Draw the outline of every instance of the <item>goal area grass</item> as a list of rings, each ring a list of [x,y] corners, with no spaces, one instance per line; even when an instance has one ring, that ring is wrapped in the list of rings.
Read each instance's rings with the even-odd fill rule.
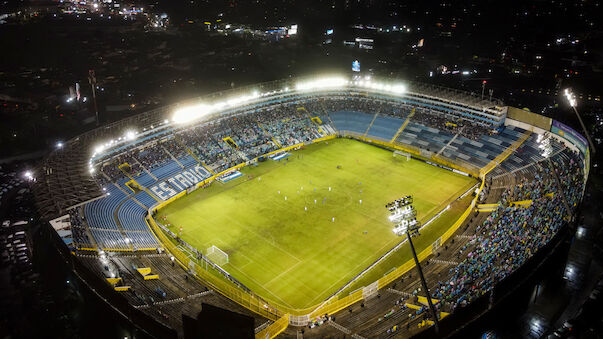
[[[405,195],[413,195],[419,221],[427,221],[476,183],[475,179],[427,164],[421,161],[393,155],[391,151],[354,140],[341,138],[314,144],[293,152],[286,158],[276,161],[270,160],[242,168],[243,176],[224,183],[216,181],[210,185],[173,202],[158,212],[155,220],[164,223],[165,216],[173,233],[180,234],[183,240],[204,253],[213,245],[228,254],[230,261],[221,267],[254,292],[268,301],[294,309],[305,309],[323,301],[360,273],[403,239],[393,233],[385,204]],[[417,252],[428,246],[453,223],[467,206],[468,198],[456,203],[417,237]],[[405,245],[386,260],[363,276],[361,282],[371,283],[395,266],[399,266],[411,257],[409,247]]]

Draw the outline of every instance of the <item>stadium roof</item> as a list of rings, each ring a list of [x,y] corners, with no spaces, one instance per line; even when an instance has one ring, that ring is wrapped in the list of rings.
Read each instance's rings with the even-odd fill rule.
[[[176,109],[187,105],[208,102],[224,101],[224,98],[236,98],[242,96],[250,96],[250,93],[262,93],[262,95],[253,94],[253,100],[240,103],[243,106],[267,99],[266,93],[274,96],[292,94],[296,92],[288,90],[303,81],[314,81],[321,78],[303,78],[282,80],[257,84],[241,88],[218,92],[202,97],[186,101],[177,105],[172,105],[145,112],[92,130],[66,142],[64,147],[51,153],[34,173],[36,180],[34,191],[39,210],[43,218],[50,219],[64,214],[71,208],[102,196],[103,192],[90,174],[91,157],[98,145],[118,136],[123,136],[133,130],[138,132],[148,129],[151,125],[157,127],[161,126],[166,127],[166,121]],[[462,106],[467,106],[476,109],[486,109],[499,111],[502,116],[502,102],[498,100],[483,100],[469,93],[452,89],[414,82],[396,82],[404,84],[405,89],[398,94],[405,92],[427,98],[436,99]],[[348,88],[362,91],[365,87],[353,86]],[[325,88],[326,93],[333,88]],[[392,89],[395,95],[396,85]]]

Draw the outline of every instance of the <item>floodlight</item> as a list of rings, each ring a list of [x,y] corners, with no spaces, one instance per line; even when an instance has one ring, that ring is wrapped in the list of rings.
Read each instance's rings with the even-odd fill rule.
[[[131,130],[127,130],[125,134],[125,139],[129,141],[132,140],[136,139],[137,132]]]
[[[205,104],[200,104],[192,106],[184,107],[179,109],[174,112],[172,119],[175,123],[184,123],[196,120],[207,114],[211,113],[211,107]]]
[[[342,88],[346,86],[348,82],[347,78],[341,77],[326,77],[322,78],[319,78],[315,80],[300,82],[296,84],[296,90],[301,91],[310,91],[329,88]]]

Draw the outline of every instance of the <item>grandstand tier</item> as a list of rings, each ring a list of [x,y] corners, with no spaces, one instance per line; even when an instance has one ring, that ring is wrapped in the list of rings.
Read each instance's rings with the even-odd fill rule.
[[[45,161],[34,190],[40,210],[47,219],[61,217],[69,228],[64,243],[101,278],[116,281],[132,306],[181,331],[181,314],[198,312],[197,300],[205,300],[254,316],[258,334],[273,337],[286,330],[288,324],[313,327],[309,333],[319,336],[342,332],[368,337],[389,336],[406,328],[405,337],[431,324],[420,317],[426,310],[416,292],[417,282],[410,276],[413,264],[397,263],[376,282],[358,280],[356,290],[345,289],[308,311],[285,310],[271,304],[255,294],[174,233],[161,225],[149,227],[149,213],[235,170],[269,158],[272,153],[291,150],[316,141],[339,137],[353,138],[389,149],[403,151],[422,161],[479,179],[481,184],[470,197],[471,203],[433,244],[422,244],[421,260],[429,263],[430,287],[442,315],[461,311],[465,305],[485,294],[510,276],[550,242],[572,216],[582,197],[588,169],[588,152],[561,133],[506,118],[506,108],[498,101],[483,101],[461,92],[411,83],[403,93],[388,92],[388,86],[368,86],[351,81],[347,86],[312,89],[288,81],[261,85],[266,92],[186,124],[172,123],[169,115],[176,107],[158,109],[85,134],[68,142],[63,150],[52,153]],[[374,285],[384,297],[379,300],[364,298],[362,287]],[[137,129],[137,138],[115,138],[132,127]],[[323,314],[340,314],[330,327],[318,326],[329,319]],[[146,279],[135,271],[142,267],[151,269],[153,279]],[[234,92],[212,95],[205,100],[232,96]],[[368,311],[357,311],[357,303],[371,305]],[[111,140],[98,147],[99,140]],[[518,201],[531,201],[527,204],[512,204]]]

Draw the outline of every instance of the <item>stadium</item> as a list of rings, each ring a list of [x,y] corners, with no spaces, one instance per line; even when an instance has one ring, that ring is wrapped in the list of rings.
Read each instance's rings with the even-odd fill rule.
[[[505,298],[505,291],[521,282],[558,244],[583,197],[589,162],[588,143],[579,133],[558,121],[456,90],[419,83],[344,76],[325,76],[277,81],[225,91],[133,116],[82,134],[49,155],[31,177],[39,211],[49,223],[75,273],[115,309],[152,337],[182,337],[187,317],[195,319],[204,308],[219,307],[250,317],[256,338],[291,337],[399,337],[449,335]],[[429,286],[430,300],[422,287],[408,240],[395,231],[387,204],[412,195],[417,230],[412,242]],[[433,303],[436,319],[430,311],[429,300]]]

